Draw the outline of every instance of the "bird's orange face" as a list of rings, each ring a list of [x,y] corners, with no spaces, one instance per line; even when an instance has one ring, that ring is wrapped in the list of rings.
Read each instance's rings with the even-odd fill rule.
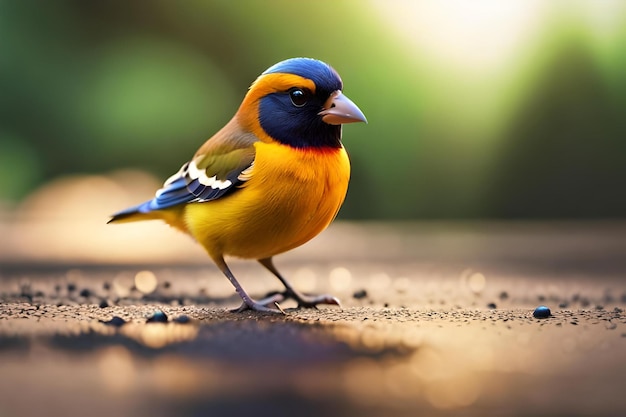
[[[297,148],[341,148],[341,124],[367,120],[359,108],[342,94],[342,81],[336,71],[323,62],[311,59],[295,58],[277,64],[267,70],[253,83],[240,108],[237,115],[242,126],[253,133],[263,142],[277,142]]]

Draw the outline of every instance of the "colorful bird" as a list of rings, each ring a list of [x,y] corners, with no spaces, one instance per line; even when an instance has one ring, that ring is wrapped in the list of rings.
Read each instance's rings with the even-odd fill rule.
[[[345,198],[350,174],[350,163],[342,142],[342,124],[367,121],[360,109],[342,93],[342,80],[336,71],[326,63],[311,58],[293,58],[278,63],[266,70],[254,81],[233,118],[219,131],[202,145],[190,161],[184,163],[178,172],[166,180],[153,199],[114,214],[108,223],[159,219],[195,238],[230,281],[244,302],[238,310],[282,311],[278,302],[289,298],[297,301],[299,307],[314,307],[320,304],[339,304],[337,299],[329,295],[310,296],[297,292],[274,266],[273,257],[304,244],[325,229],[336,216]],[[258,301],[253,300],[243,289],[225,262],[224,256],[256,259],[285,285],[285,291]]]

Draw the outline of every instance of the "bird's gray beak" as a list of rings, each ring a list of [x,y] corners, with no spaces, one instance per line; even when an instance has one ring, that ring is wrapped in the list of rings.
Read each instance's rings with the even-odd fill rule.
[[[359,108],[347,97],[339,90],[333,92],[325,103],[322,111],[318,113],[326,124],[336,125],[348,123],[363,122],[367,123],[367,119]]]

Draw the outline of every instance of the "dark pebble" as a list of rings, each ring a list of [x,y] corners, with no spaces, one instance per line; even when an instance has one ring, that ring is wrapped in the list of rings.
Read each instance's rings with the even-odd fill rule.
[[[499,297],[501,300],[505,300],[509,298],[509,296],[507,292],[506,291],[502,291],[499,296]]]
[[[580,305],[583,307],[587,307],[591,304],[589,300],[585,298],[581,298],[580,301]]]
[[[168,281],[164,281],[162,285],[163,285],[163,288],[167,289],[171,287],[171,283]]]
[[[168,317],[167,316],[163,311],[159,310],[152,315],[152,316],[148,318],[146,322],[149,323],[153,323],[157,322],[164,323],[168,321]]]
[[[184,324],[189,323],[191,320],[188,316],[184,315],[183,315],[176,317],[173,321],[177,323]]]
[[[568,307],[569,305],[570,304],[566,301],[564,301],[559,304],[559,308],[564,309]]]
[[[102,321],[100,322],[106,325],[109,325],[117,327],[120,327],[127,323],[126,322],[125,320],[118,316],[114,316],[108,321]]]
[[[107,291],[110,290],[111,286],[109,282],[104,282],[103,285],[103,289]]]
[[[21,288],[20,295],[23,297],[32,298],[32,292],[30,286],[24,286]]]
[[[364,288],[353,293],[353,298],[358,299],[362,299],[367,297],[367,292]]]
[[[88,289],[84,289],[80,291],[79,295],[82,297],[87,298],[91,296],[91,291]]]
[[[30,303],[32,303],[33,299],[33,296],[31,294],[22,292],[21,297],[25,298]]]
[[[102,308],[110,307],[109,306],[109,304],[107,300],[105,299],[104,299],[99,303],[99,307]]]
[[[76,285],[71,283],[70,282],[67,286],[68,293],[69,292],[74,292],[76,289]]]
[[[551,316],[551,312],[549,308],[545,306],[539,306],[534,310],[533,315],[536,318],[546,318]]]
[[[496,304],[492,302],[492,303],[487,304],[487,307],[490,309],[495,309],[497,308]]]
[[[547,299],[546,298],[544,295],[539,295],[538,297],[538,301],[543,302]]]

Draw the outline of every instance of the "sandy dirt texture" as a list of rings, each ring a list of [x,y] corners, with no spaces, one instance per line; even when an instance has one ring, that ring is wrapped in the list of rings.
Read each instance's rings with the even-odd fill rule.
[[[338,224],[321,236],[319,241],[276,260],[277,266],[296,287],[307,293],[333,293],[343,305],[298,310],[293,302],[282,303],[285,314],[228,311],[241,303],[226,280],[210,262],[116,262],[58,262],[25,255],[0,258],[0,417],[44,416],[245,416],[625,416],[626,331],[626,223]],[[256,298],[280,289],[280,283],[255,262],[234,260],[231,267],[245,288]],[[536,318],[532,313],[541,304],[551,309],[550,317]]]

